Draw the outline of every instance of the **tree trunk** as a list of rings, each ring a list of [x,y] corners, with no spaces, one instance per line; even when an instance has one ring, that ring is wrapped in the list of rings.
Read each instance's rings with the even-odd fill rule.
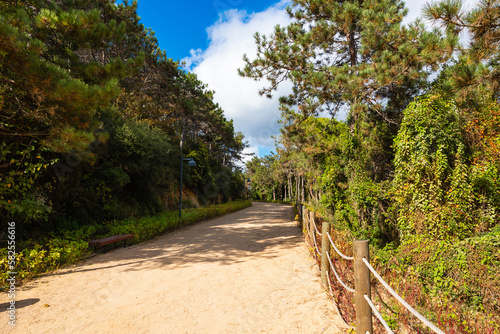
[[[348,44],[351,70],[354,71],[358,63],[357,60],[357,48],[356,44],[354,27],[351,27],[350,31],[347,35]],[[358,118],[358,112],[355,107],[351,112],[352,120],[350,126],[350,131],[352,135],[354,135],[357,122]],[[357,98],[353,98],[355,99],[351,101],[351,106],[357,104]]]
[[[304,202],[305,202],[305,197],[304,180],[304,176],[302,173],[301,178],[301,201]]]
[[[356,46],[355,33],[353,28],[348,34],[347,36],[349,47],[350,63],[351,67],[355,67],[357,64],[357,48]]]
[[[288,198],[290,202],[292,199],[292,189],[291,178],[291,174],[288,178]]]
[[[299,174],[295,174],[295,202],[300,202],[299,199]]]

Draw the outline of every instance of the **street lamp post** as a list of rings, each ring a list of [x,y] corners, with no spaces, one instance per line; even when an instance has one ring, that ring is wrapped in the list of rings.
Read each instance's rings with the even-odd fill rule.
[[[183,163],[184,161],[188,161],[188,166],[192,167],[196,166],[196,163],[193,158],[183,158],[181,153],[180,175],[180,182],[179,201],[179,218],[181,218],[182,210],[182,189],[183,169]]]
[[[247,182],[250,183],[250,178],[246,178],[244,179],[245,181],[245,186],[244,184],[245,194],[245,200],[249,199],[248,198],[247,194],[248,194],[249,191],[247,191]]]

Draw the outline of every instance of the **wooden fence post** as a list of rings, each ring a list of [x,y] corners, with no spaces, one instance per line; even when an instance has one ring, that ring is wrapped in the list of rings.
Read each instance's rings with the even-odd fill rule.
[[[308,209],[304,206],[302,214],[303,228],[305,227],[303,226],[308,226],[305,224],[308,224],[307,218],[308,216]]]
[[[367,302],[364,297],[365,293],[371,299],[370,272],[367,266],[362,262],[363,256],[369,262],[369,240],[353,240],[354,260],[354,274],[355,296],[356,322],[356,333],[372,333],[372,311],[369,304]]]
[[[303,207],[301,202],[297,201],[298,213],[300,225],[301,229],[303,226]]]
[[[315,236],[314,230],[315,226],[315,212],[313,211],[309,211],[309,226],[311,233],[311,238]],[[314,245],[314,240],[312,240],[313,242]]]
[[[327,222],[322,222],[322,236],[321,259],[321,282],[324,288],[328,288],[328,283],[329,285],[327,274],[329,271],[329,262],[327,256],[330,252],[330,244],[327,233],[329,233],[331,224]]]

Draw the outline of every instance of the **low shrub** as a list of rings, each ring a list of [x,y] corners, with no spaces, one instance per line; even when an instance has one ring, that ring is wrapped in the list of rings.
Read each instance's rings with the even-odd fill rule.
[[[500,333],[500,231],[494,230],[479,236],[474,236],[458,242],[435,241],[419,236],[415,237],[408,243],[396,248],[389,247],[382,250],[373,249],[373,262],[383,271],[388,282],[412,305],[419,309],[427,317],[447,333]],[[413,318],[391,301],[385,300],[392,307],[387,309],[388,316],[398,318],[400,323],[416,332],[427,333],[425,329]]]

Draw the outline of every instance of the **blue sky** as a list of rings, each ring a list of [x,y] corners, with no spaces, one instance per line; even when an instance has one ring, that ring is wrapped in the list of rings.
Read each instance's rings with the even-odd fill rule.
[[[195,73],[200,80],[208,84],[208,88],[215,91],[214,99],[225,112],[226,118],[234,120],[235,131],[242,131],[251,146],[245,152],[263,156],[275,150],[274,140],[270,137],[279,135],[279,126],[277,122],[280,117],[278,96],[287,95],[291,90],[291,83],[282,83],[272,99],[268,99],[259,95],[258,90],[267,84],[263,82],[257,82],[238,76],[237,69],[245,66],[241,58],[246,52],[251,60],[255,58],[255,45],[253,35],[257,32],[268,35],[272,33],[274,27],[278,24],[286,26],[290,21],[285,9],[290,0],[275,1],[271,0],[193,0],[185,2],[179,1],[139,0],[138,14],[141,18],[141,23],[155,31],[161,48],[166,51],[168,57],[186,62],[186,69]],[[419,14],[425,0],[406,1],[409,12],[404,22],[412,22]],[[475,0],[465,0],[468,5]]]
[[[252,37],[256,31],[270,33],[277,23],[286,24],[288,20],[285,10],[288,1],[258,0],[218,0],[208,1],[194,0],[188,2],[170,1],[138,0],[138,14],[141,18],[141,23],[155,31],[161,48],[166,51],[168,57],[177,60],[185,61],[189,64],[186,69],[197,74],[202,81],[208,84],[208,88],[215,91],[215,99],[225,111],[226,117],[234,120],[235,130],[243,133],[251,146],[246,152],[263,156],[276,149],[271,135],[279,135],[279,127],[277,123],[279,116],[277,98],[270,100],[258,95],[258,90],[263,84],[237,76],[237,69],[243,65],[242,57],[244,53],[252,54],[256,48]],[[281,94],[287,93],[284,89]]]
[[[167,56],[176,60],[190,56],[190,49],[206,49],[209,44],[206,29],[214,24],[218,19],[220,14],[231,9],[243,10],[249,13],[262,11],[273,5],[277,1],[269,0],[200,0],[178,1],[138,0],[138,13],[141,18],[141,22],[147,27],[151,27],[155,32],[160,43],[160,47],[167,51]]]

